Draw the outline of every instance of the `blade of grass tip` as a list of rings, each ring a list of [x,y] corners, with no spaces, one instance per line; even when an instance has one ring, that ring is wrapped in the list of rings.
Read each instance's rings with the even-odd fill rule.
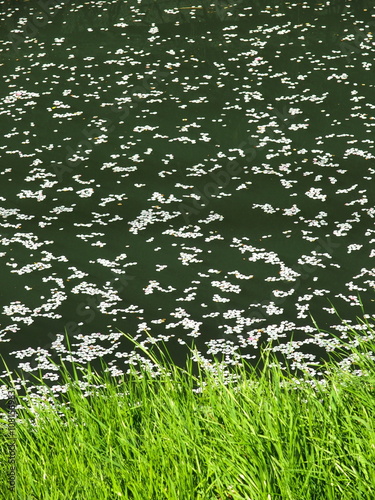
[[[362,341],[361,335],[349,324],[344,320],[342,320],[342,321],[347,328],[348,326],[348,330],[346,332],[347,334],[351,332],[353,339],[358,341],[358,342],[362,344],[361,339]],[[334,338],[340,341],[341,345],[346,347],[349,349],[353,349],[353,347],[349,342],[345,342],[342,338],[335,334],[330,332],[330,335]],[[357,316],[356,318],[359,323],[366,324],[366,322]]]
[[[190,348],[185,341],[185,344],[190,354],[191,355],[187,356],[186,363],[186,369],[181,369],[181,372],[188,376],[189,380],[197,382],[199,380],[198,377],[193,375],[193,353],[197,350],[193,339],[191,346]]]
[[[200,354],[196,346],[195,345],[192,349],[191,353],[192,355],[191,362],[192,364],[194,358],[196,362],[197,376],[194,376],[194,380],[196,381],[197,385],[197,389],[199,388],[203,388],[205,383],[205,370],[203,366],[201,365],[200,360]]]
[[[46,357],[50,364],[54,365],[56,368],[61,369],[62,366],[66,371],[67,371],[66,367],[64,363],[61,358],[61,354],[60,357],[60,364],[56,363],[52,358],[53,357]],[[45,385],[45,380],[44,382],[42,375],[41,377],[37,377],[37,376],[33,374],[29,374],[37,380],[44,385]]]
[[[168,350],[165,345],[164,341],[161,342],[161,343],[165,350],[165,352],[161,349],[158,343],[153,343],[153,347],[154,347],[159,351],[161,358],[162,366],[165,367],[174,365],[173,361]],[[153,338],[149,332],[145,329],[142,331],[146,332],[146,333],[149,338],[150,339],[154,339]],[[158,362],[159,366],[160,362]]]
[[[311,313],[312,312],[308,312],[309,315],[314,325],[318,332],[328,333],[330,333],[325,330],[321,329],[318,325],[315,319]],[[333,304],[329,301],[331,304],[331,305]],[[335,309],[334,306],[333,309]]]
[[[257,370],[259,369],[259,365],[263,364],[263,366],[261,370],[259,370],[261,376],[265,376],[267,373],[267,369],[269,368],[272,345],[272,343],[270,340],[265,346],[260,353],[259,359],[258,360],[255,366],[256,371]]]
[[[339,319],[341,323],[348,327],[352,330],[351,326],[349,325],[347,321],[342,318],[330,299],[328,299],[328,300],[332,307],[335,312],[336,315]],[[361,308],[361,309],[364,315],[363,305],[359,298],[360,303],[362,307]],[[329,331],[328,333],[330,333]]]
[[[9,379],[10,377],[9,383],[10,381],[10,387],[6,384],[7,389],[8,393],[12,390],[15,397],[18,397],[17,391],[15,387],[15,383],[13,380],[12,374],[2,355],[0,355],[2,361],[6,369],[6,372],[8,376]],[[6,414],[7,414],[7,411],[4,409],[0,407],[0,412]],[[0,418],[0,422],[4,422],[4,420]]]
[[[341,345],[341,347],[336,347],[335,350],[338,351],[342,350],[346,347],[349,347],[349,343],[347,343],[339,336],[327,330],[321,329],[318,325],[311,313],[309,312],[310,317],[314,324],[318,332],[327,333],[332,337],[339,341]],[[350,329],[350,325],[344,320],[342,319],[330,300],[328,298],[328,300],[332,306],[336,314],[342,323]]]
[[[72,359],[71,363],[72,365],[73,373],[73,377],[75,382],[79,382],[78,375],[76,369],[75,364],[73,360],[73,354],[71,350],[71,345],[70,345],[68,333],[66,329],[65,330],[65,335],[68,348],[68,351]],[[67,370],[66,366],[64,364],[64,368]]]
[[[123,333],[125,332],[120,331],[121,334],[123,335],[137,347],[152,361],[157,365],[160,365],[159,361],[155,358],[155,356],[137,341],[132,337],[128,334]]]
[[[100,359],[101,371],[101,373],[99,373],[94,369],[91,368],[91,364],[89,362],[88,367],[88,375],[92,380],[104,385],[105,389],[111,388],[114,386],[115,378],[113,375],[111,376],[108,371],[108,366],[104,361],[103,359]],[[118,382],[116,385],[120,385]]]
[[[25,401],[29,401],[29,390],[26,386],[25,376],[23,373],[19,374],[16,370],[15,373],[16,377],[24,382],[23,386],[26,393],[24,397],[21,397],[18,393],[17,389],[15,386],[15,381],[14,381],[11,373],[5,361],[1,355],[1,357],[3,362],[6,368],[7,373],[10,378],[11,386],[13,387],[11,387],[14,392],[14,397],[18,399],[18,404],[22,406]],[[39,382],[39,383],[44,384],[44,381],[36,375],[30,373],[29,375]]]
[[[15,385],[16,383],[13,378],[12,373],[9,369],[3,357],[0,355],[4,365],[6,367],[6,371],[9,378],[10,378],[11,388],[15,391],[16,395],[16,397],[18,397],[18,393],[16,388]],[[14,371],[14,373],[17,379],[21,379],[24,383],[25,382],[25,378],[24,374],[20,374],[16,371]],[[33,374],[29,374],[32,376],[37,379],[39,378],[35,375]],[[24,384],[25,386],[25,391],[26,389],[26,384]]]
[[[13,376],[12,378],[12,373],[9,369],[9,368],[2,355],[0,355],[0,357],[4,366],[5,366],[7,375],[8,375],[9,378],[10,376],[10,381],[14,386]]]
[[[360,296],[360,295],[359,291],[357,294],[358,300],[359,301],[362,314],[362,315],[366,315],[365,314],[363,303]]]
[[[356,318],[359,322],[366,326],[369,330],[373,331],[375,327],[375,324],[370,324],[369,319],[368,317],[367,318],[365,313],[363,316],[363,318],[357,317]],[[370,315],[366,315],[368,316]]]

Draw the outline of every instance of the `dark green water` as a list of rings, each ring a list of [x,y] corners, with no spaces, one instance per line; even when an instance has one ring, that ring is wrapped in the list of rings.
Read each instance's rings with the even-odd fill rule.
[[[3,354],[9,366],[32,374],[39,365],[48,380],[51,368],[45,358],[64,356],[63,336],[66,329],[77,361],[105,359],[122,371],[133,358],[117,329],[121,329],[149,346],[145,330],[157,341],[166,340],[177,362],[185,357],[184,343],[194,341],[207,360],[214,354],[231,363],[237,353],[257,357],[261,343],[273,340],[297,368],[306,368],[335,347],[334,335],[345,338],[347,329],[332,307],[353,327],[358,326],[357,315],[363,316],[358,294],[369,317],[374,313],[375,266],[374,151],[374,44],[375,10],[367,2],[304,2],[261,5],[250,1],[205,4],[174,3],[76,2],[8,2],[1,13],[0,174],[0,270],[2,279],[0,336]],[[332,335],[318,334],[310,315]]]

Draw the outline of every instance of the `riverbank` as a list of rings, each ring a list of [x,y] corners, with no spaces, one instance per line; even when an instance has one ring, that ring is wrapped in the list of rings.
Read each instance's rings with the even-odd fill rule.
[[[58,398],[46,387],[46,401],[42,404],[31,399],[18,402],[16,425],[16,492],[8,492],[6,459],[9,439],[7,414],[1,420],[1,453],[2,459],[1,498],[73,500],[125,498],[138,500],[153,499],[247,499],[251,500],[274,499],[372,499],[375,480],[375,388],[374,343],[361,343],[351,351],[355,359],[355,369],[345,369],[330,361],[325,366],[325,376],[319,380],[306,374],[299,379],[280,370],[271,353],[264,353],[261,370],[241,363],[233,369],[232,380],[220,375],[220,371],[202,367],[194,376],[191,363],[186,369],[177,368],[165,358],[156,377],[144,369],[141,378],[137,372],[115,383],[103,370],[104,376],[88,370],[85,377],[95,388],[96,394],[88,394],[79,381],[77,371],[73,377],[64,371],[70,389]]]

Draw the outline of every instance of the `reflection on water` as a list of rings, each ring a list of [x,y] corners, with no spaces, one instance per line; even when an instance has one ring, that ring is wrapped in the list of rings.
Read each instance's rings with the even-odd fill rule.
[[[240,355],[255,357],[263,341],[275,340],[275,349],[287,354],[294,367],[312,367],[317,357],[334,348],[338,339],[317,331],[310,317],[339,337],[345,338],[347,328],[334,312],[334,306],[351,327],[357,325],[356,315],[361,315],[359,295],[369,315],[373,310],[375,280],[374,173],[373,37],[375,14],[373,7],[337,3],[335,12],[315,2],[262,6],[243,1],[199,6],[184,4],[172,8],[166,3],[150,10],[117,2],[59,3],[40,14],[40,6],[10,3],[3,17],[1,64],[3,83],[0,101],[2,120],[0,216],[1,235],[0,264],[3,282],[0,337],[11,366],[34,372],[39,362],[47,379],[58,379],[45,357],[67,353],[62,334],[68,331],[76,360],[85,361],[107,356],[115,374],[134,361],[134,354],[124,348],[118,328],[146,343],[167,341],[178,359],[184,344],[194,340],[205,356],[222,355],[228,364]]]

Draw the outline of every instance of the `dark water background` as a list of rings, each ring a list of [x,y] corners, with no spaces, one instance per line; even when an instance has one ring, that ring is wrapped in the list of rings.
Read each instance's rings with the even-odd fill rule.
[[[229,365],[241,354],[257,360],[261,344],[273,340],[276,350],[287,355],[295,368],[313,369],[315,362],[347,337],[347,324],[362,331],[356,316],[371,318],[374,311],[375,268],[374,149],[374,50],[375,10],[370,2],[234,2],[124,2],[116,1],[24,2],[7,0],[0,15],[1,128],[0,165],[0,194],[1,352],[9,366],[29,374],[41,369],[47,380],[59,380],[47,358],[65,357],[64,332],[68,333],[75,360],[83,363],[100,358],[107,360],[118,374],[136,359],[118,329],[148,345],[165,340],[176,362],[182,362],[186,354],[184,344],[194,342],[207,361],[215,355]],[[331,334],[318,333],[311,316]]]

